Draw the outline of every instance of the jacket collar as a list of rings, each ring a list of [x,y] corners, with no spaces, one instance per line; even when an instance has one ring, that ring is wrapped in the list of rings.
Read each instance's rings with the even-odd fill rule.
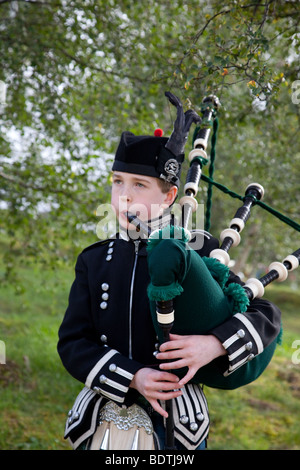
[[[174,225],[174,216],[169,210],[160,217],[147,222],[147,225],[151,228],[151,232],[169,225]],[[148,241],[148,234],[141,233],[136,230],[132,231],[127,230],[120,227],[119,234],[119,238],[128,241],[133,241],[138,239],[142,241]]]

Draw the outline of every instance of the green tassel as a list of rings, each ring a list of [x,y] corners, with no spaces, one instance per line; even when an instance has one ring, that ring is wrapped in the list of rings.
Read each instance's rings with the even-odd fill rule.
[[[214,278],[219,284],[222,289],[224,289],[227,281],[229,277],[229,268],[218,261],[217,259],[213,258],[204,257],[202,258],[208,269]]]
[[[167,286],[156,286],[151,283],[148,286],[147,291],[149,299],[153,301],[163,301],[170,300],[179,295],[183,292],[183,289],[181,285],[177,281]]]
[[[243,313],[247,310],[247,306],[248,306],[250,302],[248,297],[246,294],[245,290],[240,284],[236,283],[230,283],[224,290],[224,294],[231,297],[233,301],[233,314],[238,313]]]
[[[218,261],[217,259],[213,258],[204,257],[202,258],[210,272],[214,278],[219,284],[223,291],[225,295],[232,298],[233,302],[233,314],[237,313],[241,313],[245,312],[249,304],[249,300],[244,289],[240,284],[234,283],[229,284],[228,287],[225,287],[227,281],[229,277],[229,268]]]

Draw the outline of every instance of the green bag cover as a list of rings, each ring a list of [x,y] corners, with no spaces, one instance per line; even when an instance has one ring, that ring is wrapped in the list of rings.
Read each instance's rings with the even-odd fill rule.
[[[233,282],[225,287],[226,282],[229,276],[229,269],[213,258],[202,258],[193,250],[186,245],[188,240],[183,229],[176,227],[168,227],[156,233],[156,238],[150,238],[148,242],[148,264],[151,283],[148,287],[148,295],[153,323],[160,342],[163,342],[163,333],[157,321],[156,306],[156,301],[174,300],[175,319],[171,332],[179,335],[198,334],[207,334],[210,330],[224,322],[237,312],[242,313],[246,311],[249,300],[242,286]],[[270,361],[276,346],[276,341],[266,349],[262,353],[230,375],[224,376],[218,367],[218,360],[213,361],[199,370],[192,381],[216,388],[233,389],[249,383],[257,378],[263,371]],[[188,369],[173,370],[179,377],[183,377]],[[169,232],[171,238],[165,238]]]

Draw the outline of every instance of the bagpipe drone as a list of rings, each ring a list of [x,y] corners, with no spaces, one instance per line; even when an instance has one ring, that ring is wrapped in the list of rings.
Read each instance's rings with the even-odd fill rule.
[[[266,286],[276,280],[283,281],[288,277],[288,272],[298,268],[300,259],[300,248],[285,258],[282,263],[274,262],[269,267],[269,272],[259,279],[250,279],[243,285],[232,282],[227,284],[229,276],[229,250],[240,243],[240,235],[249,217],[252,206],[260,202],[264,194],[264,188],[256,183],[250,184],[246,189],[242,205],[237,211],[228,228],[220,234],[221,246],[210,253],[209,257],[202,257],[194,250],[189,248],[192,234],[188,229],[189,218],[197,208],[196,196],[202,175],[202,168],[209,161],[206,151],[211,130],[215,120],[220,103],[217,97],[211,95],[202,100],[202,118],[198,124],[193,144],[193,148],[188,157],[190,164],[184,188],[184,196],[179,200],[182,210],[181,222],[179,226],[168,226],[151,233],[151,229],[134,214],[128,214],[128,220],[148,236],[148,263],[150,278],[148,293],[153,323],[157,334],[161,342],[168,341],[170,332],[181,335],[196,334],[207,334],[214,328],[236,314],[244,314],[251,300],[262,297]],[[273,355],[278,341],[277,338],[258,355],[249,354],[249,361],[236,370],[222,374],[216,360],[199,369],[191,381],[216,388],[232,389],[248,384],[257,378],[265,370]],[[174,153],[182,153],[190,126],[196,119],[190,120],[188,112],[184,113],[179,99],[169,92],[165,94],[172,104],[177,107],[177,116],[174,126],[174,130],[166,146]],[[182,378],[187,371],[179,369],[175,373]],[[172,170],[169,178],[165,178],[172,183]]]

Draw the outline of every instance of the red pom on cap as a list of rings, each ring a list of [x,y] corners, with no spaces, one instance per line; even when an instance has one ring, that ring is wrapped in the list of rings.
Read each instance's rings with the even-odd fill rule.
[[[154,135],[154,136],[158,137],[162,137],[163,135],[163,130],[159,128],[157,128],[156,130],[155,128]]]

